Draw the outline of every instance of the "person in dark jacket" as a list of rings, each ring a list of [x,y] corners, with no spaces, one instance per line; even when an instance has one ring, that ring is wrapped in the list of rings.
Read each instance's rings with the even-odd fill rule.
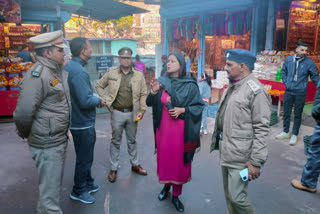
[[[162,68],[160,76],[164,76],[165,73],[167,69],[167,55],[162,55],[161,59],[162,63]]]
[[[283,101],[283,130],[280,134],[275,137],[279,140],[290,138],[289,144],[292,146],[296,145],[300,127],[301,123],[302,113],[305,102],[309,77],[309,76],[316,86],[319,81],[319,77],[315,63],[311,59],[306,56],[308,49],[308,43],[303,42],[299,42],[294,56],[289,56],[284,63],[282,69],[281,75],[283,83],[285,84],[286,90]],[[295,106],[294,115],[294,122],[291,139],[289,134],[291,114],[293,105]]]
[[[74,184],[73,189],[70,195],[71,199],[80,201],[84,203],[94,203],[95,199],[89,194],[97,191],[99,189],[99,185],[95,184],[91,174],[91,168],[93,161],[94,147],[96,139],[95,127],[95,112],[96,108],[105,105],[105,101],[101,98],[94,95],[92,89],[88,74],[84,68],[84,66],[91,57],[92,51],[91,45],[87,39],[80,37],[72,39],[70,46],[71,52],[73,56],[71,60],[65,65],[64,70],[68,72],[68,83],[70,90],[72,108],[71,125],[70,129],[72,134],[76,153],[76,162],[74,178]]]
[[[17,57],[19,57],[23,59],[23,62],[33,62],[36,60],[33,60],[32,56],[28,49],[28,46],[25,44],[23,44],[20,48],[19,52],[17,53]]]
[[[316,120],[317,124],[316,124],[314,133],[311,137],[311,144],[308,151],[307,157],[307,161],[304,167],[301,180],[297,180],[295,179],[291,181],[292,186],[298,189],[314,193],[317,191],[317,186],[320,170],[320,92],[319,87],[320,89],[320,84],[318,84],[317,91],[314,104],[312,111],[312,115],[315,120]]]

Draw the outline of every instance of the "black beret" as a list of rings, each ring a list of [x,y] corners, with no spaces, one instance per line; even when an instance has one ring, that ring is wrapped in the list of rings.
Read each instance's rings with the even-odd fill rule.
[[[243,49],[230,49],[225,52],[226,60],[234,61],[238,63],[242,63],[246,64],[249,68],[251,70],[255,69],[254,68],[254,64],[256,61],[256,56],[252,54],[252,53],[247,50]]]

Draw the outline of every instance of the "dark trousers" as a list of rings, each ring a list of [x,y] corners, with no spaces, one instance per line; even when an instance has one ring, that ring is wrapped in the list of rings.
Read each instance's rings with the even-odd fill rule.
[[[94,149],[96,138],[95,128],[93,127],[87,129],[81,130],[71,130],[73,138],[76,155],[76,164],[75,169],[74,180],[73,193],[80,194],[86,191],[89,187],[93,185],[94,181],[91,175],[91,169],[93,161]]]
[[[320,126],[316,125],[314,133],[311,138],[311,144],[308,151],[307,158],[307,162],[304,167],[301,180],[302,185],[303,185],[309,188],[315,189],[317,186],[320,170]]]
[[[283,113],[284,111],[283,118],[283,131],[289,134],[291,114],[293,105],[294,104],[295,105],[294,114],[294,123],[292,131],[292,135],[298,135],[301,124],[302,114],[305,102],[306,96],[307,95],[291,95],[287,93],[285,93],[283,101]]]

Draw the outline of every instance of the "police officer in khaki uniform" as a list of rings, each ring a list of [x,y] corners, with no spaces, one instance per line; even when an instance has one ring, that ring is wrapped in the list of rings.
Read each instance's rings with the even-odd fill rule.
[[[37,57],[37,61],[33,67],[29,69],[20,85],[20,93],[16,109],[14,113],[14,120],[17,128],[17,132],[22,138],[26,138],[30,147],[30,151],[37,168],[39,180],[39,197],[37,209],[37,214],[62,214],[59,201],[64,167],[66,149],[68,140],[67,133],[69,127],[70,115],[70,107],[69,90],[67,82],[67,73],[61,70],[64,60],[65,53],[63,48],[65,48],[62,31],[56,31],[54,32],[46,33],[30,38],[30,42],[33,43]]]
[[[254,213],[254,209],[247,197],[248,181],[242,181],[239,172],[247,167],[249,180],[257,179],[260,175],[260,170],[267,158],[266,138],[269,133],[270,109],[270,96],[263,86],[254,76],[251,72],[253,70],[256,57],[246,50],[240,49],[234,49],[226,51],[226,64],[225,68],[229,75],[230,83],[221,100],[219,110],[217,114],[214,131],[212,139],[211,151],[218,149],[220,150],[220,163],[222,170],[224,190],[229,214],[250,214]]]
[[[118,50],[120,65],[121,66],[108,72],[97,82],[96,89],[97,93],[106,101],[106,105],[111,114],[112,137],[110,147],[110,153],[111,169],[107,179],[111,182],[115,182],[117,177],[117,169],[119,165],[120,146],[122,137],[123,130],[125,129],[129,156],[133,171],[141,175],[147,175],[147,171],[140,166],[138,160],[138,155],[136,139],[137,125],[137,121],[142,119],[145,111],[146,111],[146,102],[147,88],[143,73],[139,70],[132,67],[132,49],[125,47]],[[107,88],[107,93],[103,90]]]

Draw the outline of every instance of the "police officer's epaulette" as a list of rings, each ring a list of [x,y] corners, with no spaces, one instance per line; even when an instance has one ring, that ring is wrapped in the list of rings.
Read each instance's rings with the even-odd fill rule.
[[[247,83],[249,86],[251,90],[252,90],[255,95],[259,94],[261,92],[261,88],[257,83],[252,80],[249,80]]]
[[[32,76],[35,77],[40,77],[41,73],[43,69],[43,65],[40,64],[35,67],[35,68],[32,72]]]

